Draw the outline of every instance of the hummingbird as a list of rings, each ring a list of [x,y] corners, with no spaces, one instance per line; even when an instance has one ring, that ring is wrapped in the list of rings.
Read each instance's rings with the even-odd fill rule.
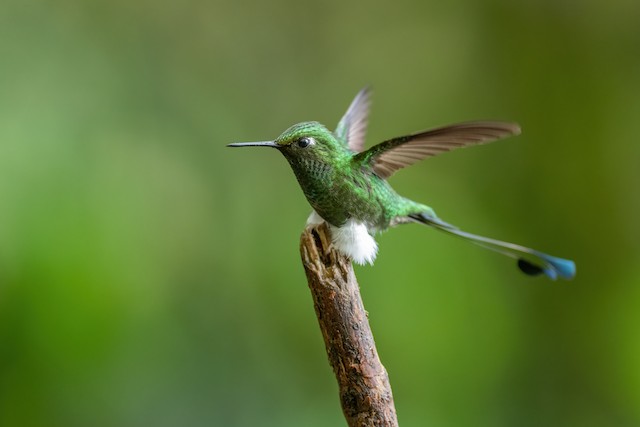
[[[379,250],[374,235],[398,224],[420,223],[515,259],[518,267],[523,273],[533,276],[543,274],[552,279],[572,279],[575,275],[575,265],[573,261],[552,256],[530,248],[469,233],[440,219],[430,207],[400,196],[386,180],[399,170],[420,161],[458,148],[485,143],[520,134],[520,126],[515,123],[496,121],[474,121],[455,124],[393,138],[365,150],[364,146],[371,100],[371,91],[367,86],[357,94],[334,131],[315,121],[294,124],[273,141],[233,143],[228,147],[271,147],[281,152],[289,163],[307,200],[313,209],[307,221],[310,227],[326,222],[330,230],[333,247],[359,264],[373,263]]]

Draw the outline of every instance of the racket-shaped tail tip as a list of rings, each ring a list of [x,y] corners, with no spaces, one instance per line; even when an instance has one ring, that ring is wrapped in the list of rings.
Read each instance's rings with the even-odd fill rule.
[[[559,277],[566,280],[570,280],[574,278],[576,273],[575,263],[570,260],[545,255],[540,257],[545,261],[545,265],[542,267],[522,258],[518,259],[517,264],[520,270],[525,274],[533,276],[544,274],[550,279],[555,280]]]

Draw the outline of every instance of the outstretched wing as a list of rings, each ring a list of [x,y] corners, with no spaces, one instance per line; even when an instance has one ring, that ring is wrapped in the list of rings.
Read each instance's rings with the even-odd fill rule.
[[[357,154],[354,158],[355,162],[370,165],[378,176],[384,179],[389,177],[398,170],[422,160],[454,149],[471,145],[486,143],[520,133],[520,126],[514,123],[491,121],[476,121],[456,124],[391,139],[381,143],[364,152]]]
[[[371,91],[369,87],[364,87],[355,97],[347,111],[340,121],[335,131],[335,135],[349,147],[353,152],[361,152],[364,147],[365,138],[368,121],[368,117],[371,100]]]

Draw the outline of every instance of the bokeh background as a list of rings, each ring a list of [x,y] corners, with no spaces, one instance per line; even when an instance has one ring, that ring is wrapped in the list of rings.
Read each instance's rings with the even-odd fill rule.
[[[381,250],[375,267],[356,268],[381,357],[389,372],[402,426],[640,426],[640,141],[640,3],[636,1],[398,1],[383,5],[363,2],[266,2],[166,1],[4,0],[0,5],[0,426],[344,426],[333,375],[329,367],[298,254],[298,237],[310,210],[285,160],[276,151],[225,149],[228,142],[271,139],[294,122],[315,119],[334,127],[356,92],[367,83],[376,89],[368,144],[409,132],[463,120],[491,118],[519,121],[523,136],[434,158],[398,174],[390,181],[400,193],[433,206],[442,218],[473,232],[527,245],[577,261],[578,277],[569,283],[522,276],[510,260],[414,224],[379,236]]]

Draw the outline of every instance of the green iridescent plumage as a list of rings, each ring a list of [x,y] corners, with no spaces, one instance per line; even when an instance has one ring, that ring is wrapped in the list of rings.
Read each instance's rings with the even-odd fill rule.
[[[387,228],[393,219],[401,215],[406,215],[411,212],[420,212],[429,208],[399,196],[388,183],[367,169],[348,147],[320,123],[314,122],[306,122],[293,126],[284,132],[275,142],[289,162],[307,199],[316,212],[324,219],[334,226],[341,226],[350,218],[366,224],[368,228],[377,231]],[[313,147],[301,148],[297,142],[302,138],[312,139]]]
[[[330,226],[336,247],[359,263],[372,262],[376,255],[377,246],[371,236],[391,226],[409,222],[419,222],[471,241],[477,244],[517,259],[519,268],[527,274],[543,273],[552,278],[572,278],[576,271],[572,261],[556,258],[525,247],[470,234],[440,220],[430,207],[402,197],[391,188],[386,179],[398,170],[426,158],[461,147],[485,143],[520,133],[518,124],[492,121],[467,122],[412,134],[388,140],[363,151],[370,103],[370,91],[364,88],[355,98],[333,133],[319,122],[304,122],[292,126],[274,141],[228,144],[232,146],[265,146],[277,148],[289,162],[307,199],[315,212],[310,218],[310,222],[326,221]]]

